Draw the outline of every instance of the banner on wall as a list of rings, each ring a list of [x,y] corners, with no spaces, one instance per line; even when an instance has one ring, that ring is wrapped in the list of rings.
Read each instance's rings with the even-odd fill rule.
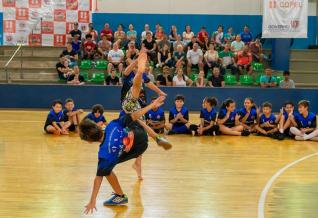
[[[264,0],[263,11],[263,24],[262,37],[265,38],[307,38],[308,14],[308,0]]]
[[[2,0],[3,8],[3,45],[13,45],[20,44],[40,46],[64,46],[66,42],[66,34],[68,34],[73,27],[75,22],[79,22],[79,29],[85,34],[88,30],[88,26],[91,21],[91,0]]]

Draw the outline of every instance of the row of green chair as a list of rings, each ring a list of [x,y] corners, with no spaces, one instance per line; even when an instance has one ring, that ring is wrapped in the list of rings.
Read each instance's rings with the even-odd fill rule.
[[[263,74],[257,74],[255,79],[254,81],[254,77],[250,75],[241,75],[239,79],[240,84],[243,85],[255,85],[253,84],[259,85],[260,83],[260,79],[262,75]],[[236,76],[231,74],[225,74],[224,76],[224,80],[226,85],[236,85],[238,82]],[[278,84],[284,79],[282,75],[277,75],[275,76],[276,80],[277,84]]]
[[[105,77],[104,73],[102,73],[96,72],[92,73],[92,77],[90,79],[89,77],[89,73],[87,72],[80,72],[80,75],[84,77],[84,81],[86,82],[90,82],[100,84],[104,83],[105,79]]]
[[[93,63],[91,60],[82,60],[79,67],[81,68],[79,69],[85,69],[87,70],[92,69],[94,64],[95,63],[95,64],[94,68],[100,70],[106,70],[108,65],[108,62],[105,60],[98,60],[96,61]]]

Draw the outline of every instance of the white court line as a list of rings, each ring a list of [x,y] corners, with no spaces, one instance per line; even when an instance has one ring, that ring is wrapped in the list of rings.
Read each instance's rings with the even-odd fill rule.
[[[306,156],[294,161],[294,162],[288,164],[284,167],[282,168],[273,175],[267,183],[264,188],[259,199],[258,208],[258,218],[265,218],[265,202],[267,194],[275,180],[288,169],[301,162],[314,156],[318,156],[318,152]]]

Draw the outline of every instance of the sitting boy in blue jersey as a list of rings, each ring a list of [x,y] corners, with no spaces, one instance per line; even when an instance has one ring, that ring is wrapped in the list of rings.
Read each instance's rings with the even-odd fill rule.
[[[279,132],[278,127],[279,117],[276,117],[272,112],[272,104],[268,102],[264,102],[262,106],[262,112],[263,112],[259,119],[259,123],[256,127],[257,133],[260,135],[271,137],[277,139],[282,139],[284,138],[279,138]]]
[[[223,135],[240,136],[247,136],[251,134],[248,130],[244,129],[243,124],[242,126],[239,120],[241,118],[236,109],[236,103],[232,99],[228,99],[223,102],[218,117],[218,123],[220,127],[220,133],[225,134]]]
[[[164,111],[161,107],[159,108],[153,108],[152,110],[148,111],[145,116],[147,125],[151,128],[157,133],[160,134],[164,133],[165,123],[165,116]],[[154,97],[152,98],[152,102],[158,98]]]
[[[215,135],[219,132],[219,127],[216,123],[217,114],[217,110],[215,108],[217,105],[217,100],[218,99],[209,97],[204,99],[203,103],[203,107],[201,110],[200,114],[200,118],[201,122],[199,126],[194,124],[190,125],[190,131],[191,129],[193,135],[197,135],[202,136],[202,135],[209,136]]]
[[[49,134],[60,135],[60,134],[67,135],[69,132],[68,128],[69,128],[71,124],[63,114],[62,107],[62,102],[59,100],[55,100],[52,104],[52,108],[49,113],[46,120],[44,128],[45,132]]]
[[[128,198],[123,192],[116,176],[113,171],[114,167],[118,164],[138,157],[144,153],[148,146],[148,137],[145,128],[146,124],[137,120],[151,109],[159,107],[163,104],[165,97],[161,96],[149,105],[139,110],[123,116],[110,122],[104,131],[95,123],[85,118],[79,125],[81,139],[90,142],[100,142],[98,157],[98,162],[97,173],[94,182],[93,189],[90,201],[86,206],[84,213],[89,213],[96,209],[96,198],[98,194],[104,175],[114,191],[112,195],[108,200],[104,202],[104,206],[115,205],[122,205],[128,203]],[[136,167],[141,168],[141,166],[137,166]]]
[[[248,97],[244,99],[244,107],[238,112],[240,117],[240,121],[243,127],[251,133],[255,132],[255,126],[257,125],[257,121],[258,117],[257,107],[252,98]]]
[[[283,107],[280,112],[280,114],[279,129],[280,134],[282,134],[285,136],[290,136],[290,127],[292,127],[294,126],[292,122],[291,123],[291,118],[296,116],[296,114],[298,113],[294,112],[294,106],[293,102],[287,101],[289,102],[285,102]]]
[[[316,120],[316,116],[313,112],[309,112],[309,102],[305,100],[303,100],[298,103],[298,111],[299,113],[294,114],[296,115],[291,115],[290,120],[293,125],[290,129],[290,132],[294,135],[296,140],[305,141],[305,140],[318,141],[318,132]]]
[[[65,100],[65,108],[63,112],[63,116],[64,115],[66,120],[69,121],[70,121],[71,125],[69,128],[70,131],[78,131],[78,125],[80,121],[80,116],[84,111],[81,109],[75,109],[75,105],[73,99],[69,98]]]
[[[104,113],[104,109],[102,105],[98,104],[97,104],[92,107],[92,112],[87,115],[84,119],[88,119],[91,120],[96,123],[100,127],[108,125],[107,124],[107,122],[103,114]]]
[[[178,94],[175,98],[175,105],[174,107],[170,109],[169,116],[169,124],[166,125],[167,130],[169,130],[168,134],[189,134],[192,132],[188,129],[190,128],[189,118],[189,114],[188,110],[184,105],[184,96]]]

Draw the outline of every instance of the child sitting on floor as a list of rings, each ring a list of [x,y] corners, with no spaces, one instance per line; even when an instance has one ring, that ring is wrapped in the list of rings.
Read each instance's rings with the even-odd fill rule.
[[[92,107],[92,112],[88,114],[85,118],[85,119],[89,119],[96,123],[99,127],[107,126],[107,122],[103,114],[104,113],[104,109],[102,105],[98,104],[97,104]]]
[[[81,109],[75,109],[75,105],[73,99],[69,98],[65,100],[65,108],[63,112],[64,117],[65,115],[65,120],[69,121],[71,122],[71,126],[69,128],[70,131],[74,131],[78,132],[78,125],[80,121],[80,116],[84,111]]]
[[[155,107],[154,108],[147,112],[145,116],[147,125],[152,128],[155,132],[159,134],[164,133],[165,123],[165,116],[164,111],[160,106],[159,108]],[[152,102],[153,102],[158,98],[154,97],[152,98]]]

